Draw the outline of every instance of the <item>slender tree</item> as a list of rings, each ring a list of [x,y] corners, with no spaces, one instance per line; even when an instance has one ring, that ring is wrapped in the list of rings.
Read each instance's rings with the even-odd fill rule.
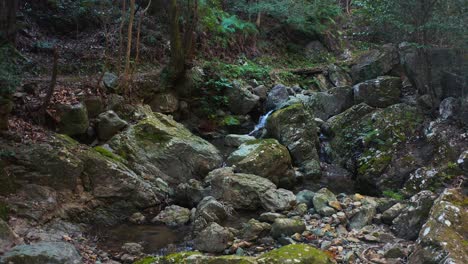
[[[18,6],[18,0],[0,0],[0,40],[5,40],[15,44],[16,36],[16,13]]]

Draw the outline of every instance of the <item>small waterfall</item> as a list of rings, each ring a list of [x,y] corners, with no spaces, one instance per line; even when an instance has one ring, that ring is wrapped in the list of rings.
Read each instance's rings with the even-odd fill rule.
[[[258,131],[259,131],[265,127],[266,123],[266,122],[268,118],[274,111],[275,110],[270,110],[268,113],[260,117],[258,124],[255,126],[254,130],[251,131],[248,135],[252,136],[253,135]]]

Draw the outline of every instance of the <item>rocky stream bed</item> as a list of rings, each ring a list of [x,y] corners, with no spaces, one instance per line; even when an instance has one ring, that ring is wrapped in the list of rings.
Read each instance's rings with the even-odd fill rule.
[[[88,120],[91,104],[81,104],[64,111],[58,133],[46,132],[41,140],[26,140],[8,133],[0,137],[1,152],[0,189],[0,264],[105,263],[109,264],[192,263],[224,264],[265,263],[375,263],[379,264],[468,263],[468,211],[466,177],[468,170],[468,133],[466,129],[466,108],[456,96],[444,96],[436,117],[429,114],[427,96],[416,94],[407,80],[390,75],[399,63],[396,47],[387,47],[375,55],[365,57],[348,72],[333,64],[322,73],[331,85],[322,91],[313,91],[281,85],[254,88],[235,85],[228,95],[232,112],[244,116],[259,108],[264,115],[255,128],[251,121],[239,126],[246,133],[232,134],[225,131],[207,133],[193,128],[194,119],[179,124],[169,115],[154,112],[146,105],[125,105],[117,95],[109,98],[108,107]],[[80,143],[68,132],[88,128],[91,119],[100,138],[91,144]],[[442,84],[441,93],[447,92]]]

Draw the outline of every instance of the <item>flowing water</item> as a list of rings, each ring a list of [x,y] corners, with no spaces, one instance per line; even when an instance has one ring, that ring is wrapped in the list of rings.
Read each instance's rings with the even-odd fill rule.
[[[270,110],[268,113],[260,117],[258,124],[255,126],[254,130],[249,133],[250,136],[254,135],[259,131],[265,127],[266,123],[266,122],[268,118],[274,111],[275,110]]]

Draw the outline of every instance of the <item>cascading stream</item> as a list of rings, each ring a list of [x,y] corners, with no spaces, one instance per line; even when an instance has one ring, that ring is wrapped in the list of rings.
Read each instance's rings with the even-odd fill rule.
[[[258,124],[255,126],[254,130],[251,131],[248,135],[252,136],[253,135],[257,132],[264,128],[266,124],[266,122],[268,118],[274,111],[275,110],[270,110],[268,113],[260,117]]]

